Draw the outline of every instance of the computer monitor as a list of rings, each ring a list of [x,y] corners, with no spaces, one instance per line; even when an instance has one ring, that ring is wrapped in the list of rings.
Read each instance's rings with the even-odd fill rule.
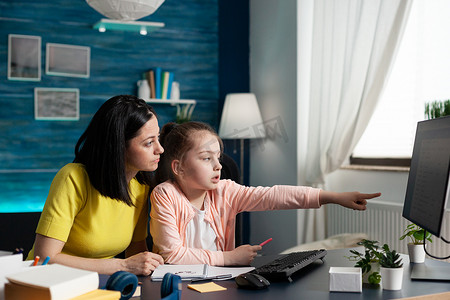
[[[448,200],[450,156],[450,116],[418,122],[410,168],[403,211],[403,217],[420,226],[437,237],[440,237],[443,218],[447,200]]]
[[[450,170],[450,116],[418,122],[412,156],[403,211],[403,217],[415,224],[423,228],[437,237],[441,237],[441,230],[446,207],[450,194],[449,176]],[[417,279],[442,280],[450,280],[450,271],[445,278],[441,278],[442,274],[433,268],[427,268],[422,265],[414,267],[410,278]],[[422,270],[427,272],[418,272]]]

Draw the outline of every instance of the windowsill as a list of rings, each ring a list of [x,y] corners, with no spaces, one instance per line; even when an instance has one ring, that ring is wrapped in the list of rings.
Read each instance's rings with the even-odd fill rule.
[[[346,170],[350,170],[371,171],[379,171],[398,172],[409,172],[410,167],[392,166],[385,166],[365,165],[345,165],[340,167],[340,169]]]

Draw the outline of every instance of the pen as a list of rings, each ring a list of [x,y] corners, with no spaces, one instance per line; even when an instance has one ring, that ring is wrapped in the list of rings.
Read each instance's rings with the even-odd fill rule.
[[[40,258],[39,256],[35,256],[34,262],[33,262],[32,266],[36,266]]]
[[[209,277],[196,279],[192,279],[191,282],[196,282],[207,281],[217,279],[225,279],[232,278],[232,274],[222,274],[224,275],[220,275]]]
[[[265,241],[261,243],[260,242],[260,246],[264,246],[265,245],[271,241],[272,241],[272,238],[270,238]]]
[[[43,261],[42,265],[45,265],[49,262],[50,258],[48,255],[44,261]]]

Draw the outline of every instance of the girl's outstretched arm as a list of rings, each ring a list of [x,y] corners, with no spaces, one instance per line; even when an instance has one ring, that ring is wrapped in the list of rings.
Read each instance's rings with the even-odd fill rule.
[[[366,208],[367,200],[378,197],[382,194],[380,193],[372,193],[348,192],[333,192],[321,190],[319,196],[319,201],[320,205],[327,204],[331,203],[338,204],[344,207],[349,208],[356,210],[365,210]]]

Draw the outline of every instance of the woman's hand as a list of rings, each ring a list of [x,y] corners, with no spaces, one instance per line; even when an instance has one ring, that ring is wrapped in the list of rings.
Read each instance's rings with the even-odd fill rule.
[[[224,264],[227,266],[249,266],[250,264],[256,256],[258,251],[259,251],[263,248],[259,245],[252,246],[247,244],[248,245],[243,245],[238,247],[231,251],[224,252]]]
[[[150,252],[146,251],[134,255],[128,258],[124,259],[124,271],[127,271],[137,275],[142,275],[147,276],[151,274],[155,270],[157,266],[165,263],[163,259],[160,255]]]
[[[380,193],[369,193],[369,194],[357,192],[345,192],[337,193],[339,192],[320,191],[319,199],[320,205],[332,203],[338,204],[344,207],[356,210],[365,210],[366,208],[367,200],[378,197],[382,194]]]

